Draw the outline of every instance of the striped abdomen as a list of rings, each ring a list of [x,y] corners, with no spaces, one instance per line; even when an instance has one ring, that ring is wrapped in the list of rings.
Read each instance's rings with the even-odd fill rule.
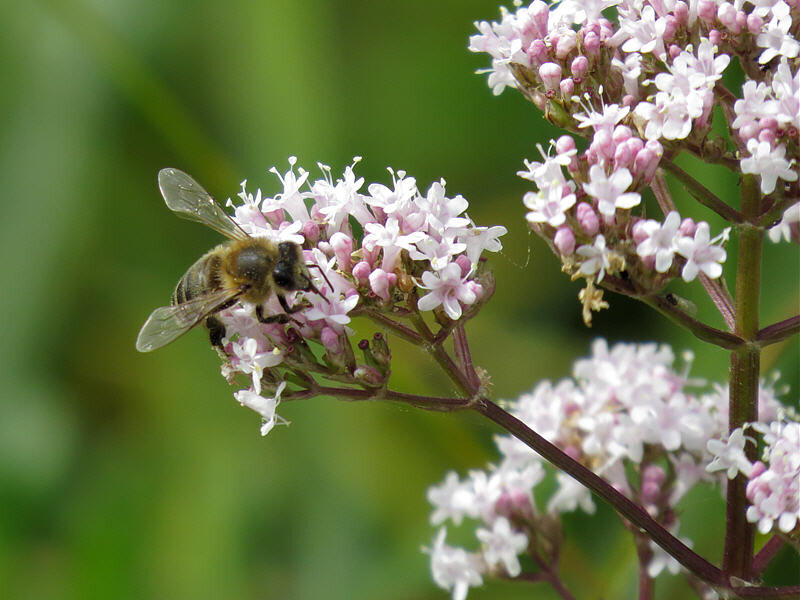
[[[198,259],[187,271],[179,281],[172,295],[171,300],[172,305],[181,304],[208,293],[222,288],[222,282],[220,278],[220,270],[222,261],[216,248]]]

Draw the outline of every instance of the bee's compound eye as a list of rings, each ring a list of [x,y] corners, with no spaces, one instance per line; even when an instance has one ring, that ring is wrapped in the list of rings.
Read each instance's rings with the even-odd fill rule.
[[[273,271],[273,278],[276,285],[289,290],[293,289],[292,281],[293,281],[291,268],[286,265],[279,263]]]

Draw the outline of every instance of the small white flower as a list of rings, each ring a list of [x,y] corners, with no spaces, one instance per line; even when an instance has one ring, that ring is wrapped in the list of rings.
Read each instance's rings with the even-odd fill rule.
[[[772,193],[775,189],[778,177],[785,181],[796,181],[798,177],[797,169],[792,167],[792,162],[785,159],[786,148],[782,143],[773,148],[768,141],[760,141],[751,138],[747,143],[747,150],[751,156],[741,159],[740,164],[743,173],[758,174],[761,178],[760,190],[765,194]]]
[[[449,318],[458,320],[462,313],[461,302],[468,305],[472,304],[476,301],[477,297],[471,283],[462,274],[460,266],[454,263],[450,263],[438,272],[425,271],[422,275],[422,283],[417,282],[420,288],[430,290],[430,292],[418,300],[418,306],[421,311],[432,310],[441,304]]]
[[[552,185],[538,192],[529,192],[524,195],[523,202],[527,208],[531,209],[526,216],[528,221],[534,223],[546,222],[555,228],[566,222],[566,212],[577,202],[575,193],[563,194],[561,185]]]
[[[745,436],[743,428],[737,428],[732,432],[727,440],[712,439],[707,442],[706,447],[709,453],[715,457],[706,467],[707,472],[726,471],[728,479],[734,479],[740,472],[746,476],[750,473],[753,465],[746,457],[744,448],[747,442],[752,440]]]
[[[773,243],[776,243],[783,239],[790,242],[791,238],[791,226],[800,224],[800,201],[790,207],[785,211],[781,220],[778,224],[768,230],[768,236]]]
[[[567,474],[560,472],[556,475],[559,486],[558,489],[551,497],[547,505],[547,511],[551,513],[556,513],[573,512],[579,507],[588,514],[594,514],[596,508],[592,499],[590,490]]]
[[[262,416],[262,424],[260,432],[263,437],[268,434],[277,422],[286,422],[275,413],[276,408],[280,401],[280,397],[286,386],[286,381],[279,384],[273,397],[269,398],[265,398],[255,391],[249,390],[240,390],[234,394],[235,399],[242,405],[255,411]]]
[[[687,282],[694,280],[701,271],[711,279],[717,279],[722,273],[721,263],[725,262],[727,255],[725,249],[715,244],[719,240],[727,238],[728,233],[727,229],[721,234],[712,240],[710,238],[709,224],[705,222],[699,222],[693,238],[687,237],[681,237],[676,242],[676,248],[678,253],[685,257],[687,261],[682,271],[682,278]]]
[[[593,275],[599,272],[597,280],[602,281],[606,269],[610,269],[610,262],[604,236],[601,234],[596,237],[593,245],[582,245],[576,251],[578,255],[585,257],[580,266],[579,272],[583,275]]]
[[[627,168],[621,168],[614,171],[611,175],[607,176],[604,169],[599,165],[593,165],[589,171],[590,182],[582,185],[587,194],[597,199],[597,208],[600,213],[607,216],[613,216],[617,208],[629,209],[639,204],[641,200],[640,194],[636,192],[624,192],[634,180]]]
[[[481,564],[479,558],[474,555],[469,554],[463,549],[450,546],[445,543],[446,528],[441,528],[435,538],[433,548],[428,550],[431,557],[431,568],[432,576],[437,585],[452,592],[452,600],[465,600],[470,586],[480,586],[483,582],[481,575]]]
[[[664,273],[671,267],[675,251],[675,244],[681,221],[679,213],[672,210],[667,216],[663,224],[653,220],[648,220],[639,226],[648,237],[638,244],[636,251],[639,256],[644,257],[656,255],[655,265],[657,272]]]
[[[484,545],[483,555],[486,562],[490,567],[501,563],[509,576],[515,577],[521,573],[521,567],[517,555],[525,551],[528,544],[528,538],[524,533],[512,531],[509,520],[504,517],[498,517],[494,522],[491,529],[479,528],[476,532],[476,536]]]

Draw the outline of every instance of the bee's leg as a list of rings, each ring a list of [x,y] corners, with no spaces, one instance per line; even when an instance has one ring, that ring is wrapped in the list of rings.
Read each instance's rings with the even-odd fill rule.
[[[292,314],[298,312],[307,307],[300,304],[293,307],[289,306],[285,298],[282,294],[278,293],[277,297],[281,306],[287,314]]]
[[[205,324],[209,331],[209,335],[211,344],[219,349],[223,349],[222,342],[226,332],[225,327],[220,320],[213,316],[207,318]]]
[[[263,315],[263,305],[256,305],[256,315],[259,322],[264,323],[279,323],[283,324],[287,323],[290,319],[289,315],[285,314],[279,314],[268,316]]]

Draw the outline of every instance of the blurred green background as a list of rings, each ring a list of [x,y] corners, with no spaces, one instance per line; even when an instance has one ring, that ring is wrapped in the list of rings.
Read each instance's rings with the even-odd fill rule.
[[[357,171],[369,181],[389,182],[386,165],[408,170],[423,188],[445,176],[449,191],[467,196],[476,223],[508,226],[504,255],[492,256],[498,282],[496,297],[469,327],[475,360],[492,374],[497,398],[513,398],[540,379],[564,377],[594,338],[664,341],[697,354],[693,373],[716,381],[726,378],[727,356],[678,331],[646,308],[617,297],[589,331],[580,323],[577,285],[569,282],[545,246],[526,233],[520,199],[527,185],[515,175],[524,157],[539,158],[534,146],[555,134],[532,106],[510,91],[495,99],[477,70],[489,61],[465,50],[476,19],[496,19],[498,6],[491,0],[449,2],[317,1],[300,2],[41,0],[3,3],[0,12],[0,178],[2,182],[3,388],[0,404],[0,598],[440,599],[448,596],[432,584],[422,547],[433,539],[424,492],[451,468],[463,473],[494,459],[492,426],[466,414],[437,415],[386,404],[347,404],[321,398],[283,406],[280,413],[293,424],[260,438],[258,416],[238,406],[219,372],[219,361],[200,330],[153,355],[136,354],[133,343],[140,325],[154,307],[164,304],[189,263],[219,240],[213,231],[174,219],[157,194],[156,170],[171,165],[193,174],[217,197],[234,196],[242,179],[277,192],[268,168],[295,154],[309,171],[321,160],[340,172],[355,154],[365,157]],[[610,512],[601,507],[599,517],[570,516],[562,573],[579,598],[631,598],[636,595],[633,544]],[[767,245],[763,315],[765,325],[797,311],[797,247]],[[684,530],[709,559],[719,560],[724,508],[717,492],[698,492],[685,500]],[[443,394],[451,391],[430,359],[396,342],[396,389]],[[553,598],[547,587],[491,582],[470,598]],[[769,349],[764,361],[798,389],[797,343]],[[682,597],[680,579],[667,577],[657,585],[664,597]],[[735,182],[712,176],[710,185],[726,198],[735,193]],[[707,303],[699,301],[701,314],[721,325]],[[706,210],[690,210],[695,216],[714,221]]]

